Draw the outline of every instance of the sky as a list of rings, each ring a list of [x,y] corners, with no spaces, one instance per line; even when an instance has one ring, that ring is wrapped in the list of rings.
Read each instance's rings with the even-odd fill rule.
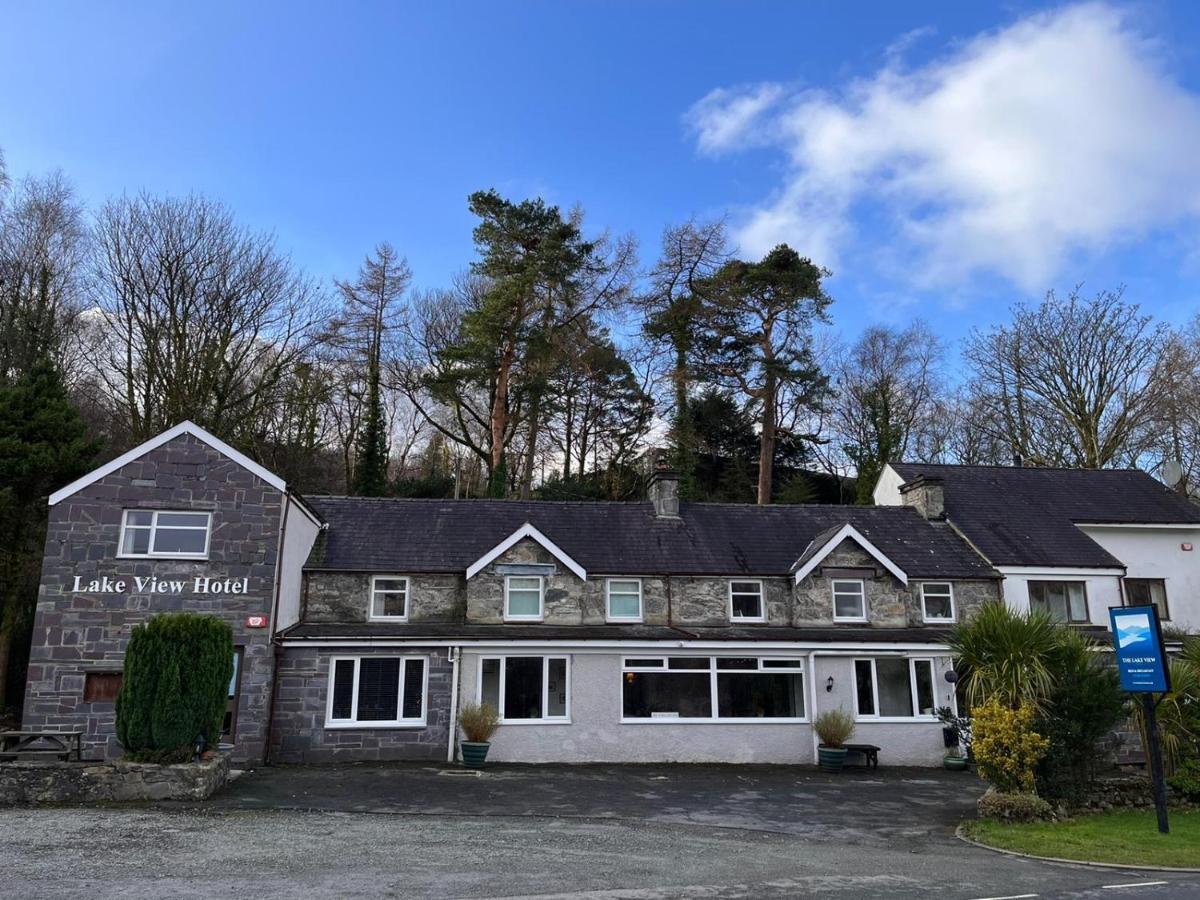
[[[725,216],[742,257],[754,259],[782,241],[830,269],[835,329],[850,338],[871,322],[902,325],[919,315],[950,341],[1005,318],[1010,304],[1082,284],[1085,292],[1125,285],[1127,298],[1167,321],[1185,322],[1200,308],[1200,4],[1189,2],[1055,5],[1021,2],[631,2],[263,3],[9,3],[0,16],[0,145],[12,177],[61,169],[92,208],[121,192],[201,193],[224,201],[251,228],[270,231],[299,264],[320,278],[349,277],[377,241],[388,240],[409,258],[417,287],[442,287],[473,258],[467,194],[489,186],[514,199],[536,196],[585,210],[588,230],[636,235],[644,263],[652,263],[664,225]]]

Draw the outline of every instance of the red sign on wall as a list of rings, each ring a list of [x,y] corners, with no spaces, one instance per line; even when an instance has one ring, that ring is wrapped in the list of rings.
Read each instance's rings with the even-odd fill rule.
[[[247,628],[265,628],[267,625],[267,616],[248,616],[245,623]]]

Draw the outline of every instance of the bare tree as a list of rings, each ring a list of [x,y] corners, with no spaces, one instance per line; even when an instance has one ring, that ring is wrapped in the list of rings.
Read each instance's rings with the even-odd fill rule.
[[[1171,486],[1185,493],[1194,493],[1200,484],[1200,315],[1185,326],[1170,335],[1163,352],[1157,374],[1160,381],[1153,421],[1147,429],[1144,456],[1139,462],[1148,469],[1157,469],[1170,461],[1181,466],[1181,480]]]
[[[317,288],[277,250],[273,238],[238,227],[226,207],[201,197],[161,198],[143,195],[108,202],[99,214],[95,231],[95,290],[107,337],[99,349],[96,370],[108,389],[110,399],[129,423],[131,439],[144,439],[187,417],[229,440],[261,428],[271,405],[284,401],[279,387],[286,374],[319,340],[330,318]]]
[[[986,415],[1007,438],[1013,459],[1023,463],[1099,468],[1133,460],[1141,453],[1147,424],[1153,419],[1164,384],[1160,371],[1169,330],[1122,299],[1122,291],[1102,291],[1088,300],[1076,289],[1063,301],[1050,292],[1040,305],[1014,307],[1012,323],[971,335],[964,354],[973,374],[971,389]]]

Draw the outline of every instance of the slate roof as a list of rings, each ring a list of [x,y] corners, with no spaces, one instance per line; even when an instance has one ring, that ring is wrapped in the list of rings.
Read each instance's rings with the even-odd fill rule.
[[[998,574],[946,524],[925,522],[912,508],[808,505],[761,506],[736,504],[682,503],[679,520],[656,518],[650,502],[584,502],[313,497],[307,500],[329,526],[315,545],[306,567],[319,570],[459,573],[528,521],[592,575],[738,575],[785,576],[816,535],[849,522],[911,578],[995,578]]]
[[[282,633],[284,639],[357,640],[371,639],[408,640],[507,640],[538,641],[570,640],[675,641],[686,640],[752,642],[772,641],[836,643],[870,641],[942,644],[948,638],[951,628],[928,626],[885,628],[846,625],[801,627],[755,626],[692,627],[639,625],[482,625],[443,623],[357,623],[303,623],[293,626]]]
[[[1075,523],[1138,524],[1200,524],[1200,508],[1145,473],[1137,470],[1094,470],[916,464],[899,463],[891,465],[906,482],[919,475],[943,478],[946,516],[995,565],[1103,568],[1120,567],[1124,565],[1077,527]]]

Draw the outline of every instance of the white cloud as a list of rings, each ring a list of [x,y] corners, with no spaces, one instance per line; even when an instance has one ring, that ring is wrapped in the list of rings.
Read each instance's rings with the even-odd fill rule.
[[[787,154],[786,176],[773,194],[746,214],[737,232],[744,253],[760,254],[782,240],[824,264],[835,265],[840,251],[860,255],[885,251],[894,259],[907,260],[917,282],[942,285],[960,282],[976,272],[996,272],[1031,290],[1045,287],[1076,252],[1095,252],[1195,218],[1200,209],[1200,101],[1165,73],[1156,44],[1135,31],[1122,13],[1107,5],[1087,4],[1022,19],[1007,29],[982,35],[924,66],[904,70],[893,59],[872,77],[851,84],[838,94],[790,89],[777,83],[713,91],[688,113],[701,152],[728,152],[768,142]],[[880,246],[866,246],[862,225],[867,215]]]

